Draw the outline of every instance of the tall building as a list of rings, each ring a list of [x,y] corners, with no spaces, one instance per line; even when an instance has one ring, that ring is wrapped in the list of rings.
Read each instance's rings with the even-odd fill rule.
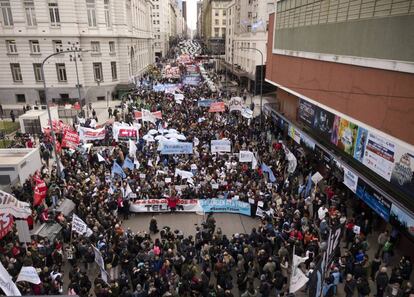
[[[336,1],[320,0],[308,2],[281,0],[277,2],[276,14],[271,14],[267,47],[266,80],[277,87],[277,103],[271,111],[277,124],[297,142],[303,142],[312,149],[320,151],[332,161],[329,166],[343,167],[343,179],[346,186],[386,221],[396,225],[401,232],[408,217],[414,218],[414,106],[414,8],[410,0],[396,2],[392,0],[376,1]],[[414,230],[404,230],[414,236]]]
[[[224,54],[225,50],[226,21],[227,21],[226,14],[226,8],[230,0],[203,0],[202,16],[203,36],[204,42],[209,50],[214,54]]]
[[[196,34],[198,38],[202,38],[203,36],[203,9],[202,11],[203,5],[203,1],[199,0],[197,3],[197,19],[196,30]]]
[[[182,2],[182,15],[184,19],[186,24],[187,24],[187,2],[184,0]]]
[[[46,80],[48,99],[60,101],[78,97],[77,86],[77,72],[81,89],[81,97],[87,100],[104,100],[117,95],[117,90],[140,76],[153,61],[152,6],[148,0],[105,0],[101,1],[91,0],[29,0],[23,1],[1,0],[0,48],[0,67],[5,70],[0,73],[0,102],[4,104],[46,102],[42,81]],[[46,61],[43,78],[41,70],[41,63],[49,55],[59,51],[65,51],[72,46],[87,51],[79,55],[59,54]]]
[[[155,56],[159,58],[164,57],[167,53],[169,49],[169,45],[170,27],[169,23],[170,17],[170,0],[152,0],[153,6],[153,16],[154,38],[155,36],[154,42],[154,46]]]
[[[259,85],[255,83],[260,80],[262,66],[266,61],[266,51],[269,13],[274,12],[274,0],[252,0],[246,1],[238,0],[234,0],[226,6],[227,28],[227,32],[225,42],[225,65],[232,74],[240,79],[242,86],[253,92],[259,90]],[[260,53],[261,51],[263,55],[263,61]]]

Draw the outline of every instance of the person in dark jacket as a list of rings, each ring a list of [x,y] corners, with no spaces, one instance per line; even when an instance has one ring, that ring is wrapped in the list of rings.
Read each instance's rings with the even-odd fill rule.
[[[351,274],[348,274],[346,277],[346,282],[345,280],[344,288],[345,296],[348,297],[352,297],[354,294],[355,289],[356,285],[356,284],[355,280]]]
[[[389,282],[389,279],[387,273],[387,268],[385,267],[381,267],[380,271],[377,274],[375,279],[377,288],[377,297],[383,297],[385,290],[386,289]]]

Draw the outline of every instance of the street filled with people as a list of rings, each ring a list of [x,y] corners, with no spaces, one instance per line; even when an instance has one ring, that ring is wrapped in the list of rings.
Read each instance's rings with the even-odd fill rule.
[[[202,59],[197,59],[202,47],[195,41],[182,41],[175,58],[158,64],[135,82],[134,89],[123,97],[119,107],[108,109],[108,119],[97,119],[92,107],[90,117],[79,118],[72,126],[55,120],[37,141],[28,140],[31,147],[40,145],[43,167],[22,185],[13,187],[10,194],[25,205],[29,204],[31,212],[16,218],[25,219],[31,231],[41,224],[58,224],[60,232],[52,238],[33,235],[30,242],[22,243],[15,229],[0,238],[0,259],[6,271],[0,267],[1,291],[8,295],[58,295],[143,297],[180,296],[226,297],[283,296],[378,296],[414,296],[411,281],[412,265],[410,255],[397,254],[398,232],[381,224],[381,219],[362,202],[350,196],[339,178],[329,168],[321,173],[322,160],[315,152],[299,145],[285,135],[280,127],[253,104],[247,106],[245,91],[231,92],[221,87],[220,76]],[[169,226],[157,225],[158,212],[171,212],[172,223],[176,212],[202,213],[206,215],[202,225],[196,227],[193,234],[186,234]],[[224,234],[213,216],[222,212],[257,217],[257,228],[229,235]],[[154,213],[144,232],[135,232],[123,227],[123,222],[143,213]],[[73,210],[68,214],[58,208],[67,200],[73,201]]]

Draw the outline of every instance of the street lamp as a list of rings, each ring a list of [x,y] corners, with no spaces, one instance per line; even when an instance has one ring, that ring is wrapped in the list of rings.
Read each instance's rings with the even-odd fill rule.
[[[71,53],[76,54],[77,52],[81,52],[82,51],[79,47],[79,49],[71,49],[63,50],[59,49],[54,53],[49,55],[42,61],[41,66],[41,70],[43,81],[44,94],[45,98],[49,121],[51,128],[51,132],[52,142],[55,153],[56,159],[57,171],[59,178],[61,175],[61,170],[60,166],[59,157],[56,150],[56,137],[53,129],[52,120],[49,103],[47,97],[47,89],[45,75],[44,70],[44,66],[47,60],[54,56],[67,53]],[[79,80],[78,79],[78,83],[79,101],[80,99]],[[76,65],[76,69],[77,71],[77,63]],[[77,78],[78,76],[78,72],[76,71],[77,73]]]
[[[263,64],[263,52],[256,48],[246,47],[241,47],[238,49],[245,50],[254,50],[260,53],[261,57],[261,77],[260,96],[260,124],[262,128],[263,126],[262,108],[263,106],[263,69],[264,65]]]

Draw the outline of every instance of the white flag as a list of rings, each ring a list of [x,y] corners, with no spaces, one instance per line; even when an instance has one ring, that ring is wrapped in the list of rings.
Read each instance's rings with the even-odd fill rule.
[[[293,253],[292,270],[292,274],[291,276],[289,289],[290,293],[293,293],[297,291],[301,288],[307,283],[308,279],[302,271],[299,266],[299,265],[304,262],[309,258],[307,257],[300,257],[294,254]]]
[[[108,274],[105,269],[104,261],[101,253],[95,246],[91,245],[94,251],[95,257],[95,261],[99,267],[101,272],[101,277],[107,284],[108,282]]]
[[[255,156],[256,155],[253,155],[252,160],[252,168],[253,170],[256,169],[258,162]]]
[[[140,165],[140,164],[137,158],[135,156],[134,160],[135,168],[138,169],[139,169]]]
[[[35,284],[40,284],[41,282],[41,281],[37,272],[35,268],[31,266],[23,266],[17,278],[16,282],[25,281]]]
[[[6,295],[7,296],[21,296],[21,293],[14,282],[13,281],[11,277],[0,261],[0,287]]]
[[[134,141],[130,139],[129,140],[129,154],[131,157],[135,156],[137,149],[137,145],[136,147],[135,141]]]
[[[125,193],[124,196],[125,198],[129,196],[128,195],[132,193],[132,190],[129,184],[127,184],[127,186],[124,193]]]
[[[0,213],[7,214],[12,214],[14,217],[19,218],[23,218],[25,219],[32,214],[31,207],[30,209],[30,204],[25,202],[19,201],[17,198],[10,194],[0,190]]]
[[[79,234],[84,235],[84,234],[88,237],[93,233],[92,231],[87,225],[84,221],[75,214],[73,214],[72,223],[72,231],[73,231]]]
[[[101,154],[97,153],[98,161],[99,162],[105,162],[105,160]]]

